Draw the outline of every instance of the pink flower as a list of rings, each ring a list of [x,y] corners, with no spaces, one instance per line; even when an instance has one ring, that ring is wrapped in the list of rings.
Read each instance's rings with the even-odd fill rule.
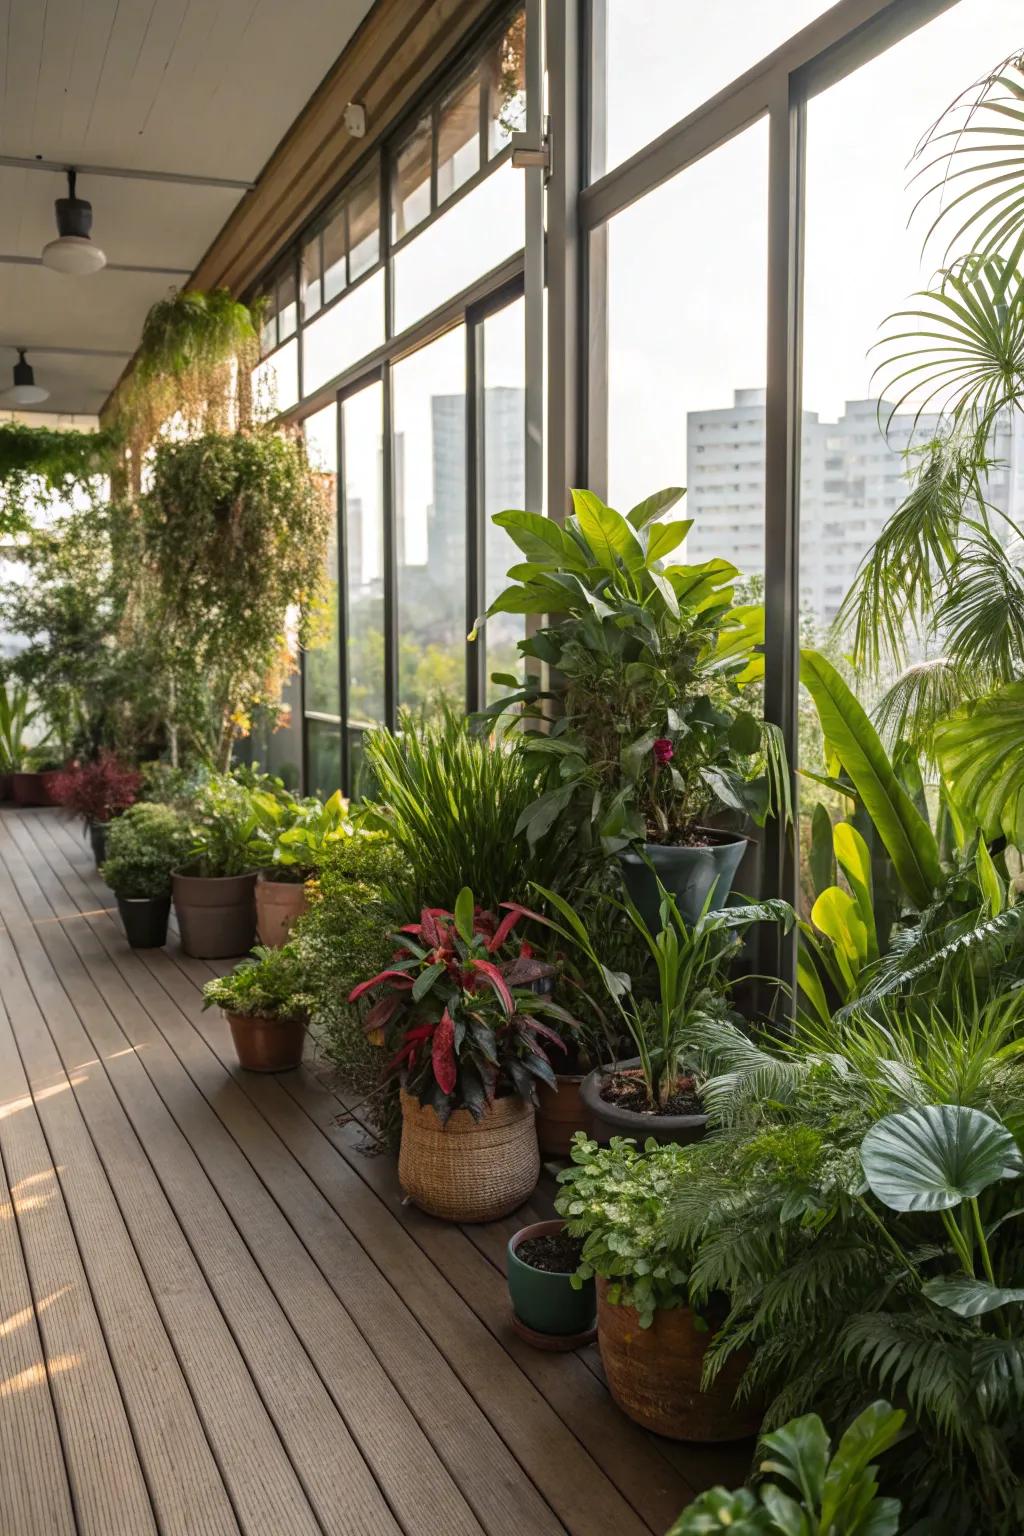
[[[672,760],[674,753],[673,744],[669,739],[659,738],[653,742],[653,752],[656,762],[660,765],[665,765]]]

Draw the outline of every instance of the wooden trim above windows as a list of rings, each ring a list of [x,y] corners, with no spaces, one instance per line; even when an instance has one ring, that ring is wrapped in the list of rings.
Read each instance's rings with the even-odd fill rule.
[[[450,59],[494,13],[494,0],[376,0],[376,4],[269,160],[252,191],[239,203],[198,265],[188,285],[205,290],[224,285],[237,295],[244,293],[332,195],[371,148],[379,144]],[[344,127],[343,113],[350,101],[364,105],[368,130],[362,139],[353,138]]]

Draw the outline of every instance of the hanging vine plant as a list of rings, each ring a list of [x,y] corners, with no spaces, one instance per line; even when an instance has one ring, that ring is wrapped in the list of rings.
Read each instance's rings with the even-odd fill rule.
[[[0,537],[9,537],[30,529],[32,506],[47,500],[68,499],[77,486],[87,487],[111,471],[118,442],[117,431],[83,432],[5,422],[0,428]]]
[[[302,438],[259,428],[227,435],[208,433],[188,441],[158,445],[152,465],[152,486],[140,501],[142,551],[155,602],[145,620],[161,634],[167,666],[169,716],[174,724],[175,700],[197,675],[205,678],[217,724],[217,762],[226,767],[234,739],[245,731],[253,708],[275,703],[291,663],[285,634],[290,612],[295,614],[298,641],[304,643],[321,601],[331,514],[323,478],[310,467]]]

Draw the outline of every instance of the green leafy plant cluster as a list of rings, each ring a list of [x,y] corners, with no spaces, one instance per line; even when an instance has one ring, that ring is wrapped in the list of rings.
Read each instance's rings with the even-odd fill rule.
[[[557,1212],[566,1219],[569,1234],[584,1238],[581,1265],[573,1281],[577,1285],[597,1274],[609,1282],[606,1297],[610,1304],[630,1306],[637,1311],[641,1328],[651,1327],[656,1311],[689,1305],[688,1269],[684,1250],[668,1220],[678,1188],[705,1154],[691,1147],[650,1143],[641,1152],[633,1141],[613,1136],[609,1147],[601,1147],[579,1131],[571,1148],[571,1165],[557,1176],[562,1187],[556,1201]]]
[[[531,880],[559,887],[571,881],[578,866],[559,828],[552,827],[543,843],[530,845],[516,828],[537,794],[537,777],[525,742],[517,732],[499,733],[493,740],[480,735],[452,708],[444,705],[438,719],[420,726],[411,714],[403,714],[397,736],[383,730],[367,734],[364,760],[376,786],[373,800],[365,808],[367,824],[383,830],[404,855],[401,883],[391,894],[401,916],[410,917],[428,905],[452,908],[460,890],[470,884],[484,908],[495,909],[501,901],[527,898]]]
[[[10,773],[22,768],[26,758],[25,734],[29,728],[40,716],[40,710],[32,704],[27,687],[11,679],[0,677],[0,773]]]
[[[686,843],[709,812],[725,809],[763,821],[772,809],[784,808],[786,777],[779,738],[744,705],[744,687],[763,673],[763,660],[754,650],[763,640],[763,610],[733,605],[736,568],[721,559],[690,567],[673,561],[693,522],[663,518],[685,492],[671,488],[654,494],[623,517],[589,491],[573,490],[573,514],[563,526],[534,513],[508,510],[495,518],[527,557],[508,572],[513,584],[496,597],[482,620],[500,612],[557,616],[518,645],[529,669],[544,663],[558,679],[549,690],[502,675],[494,679],[517,689],[487,712],[496,715],[515,705],[551,727],[527,733],[533,764],[542,777],[542,791],[519,819],[532,845],[540,842],[565,821],[577,825],[584,843],[612,852],[638,842]]]
[[[879,1495],[877,1458],[896,1443],[905,1415],[881,1399],[865,1408],[844,1431],[834,1452],[825,1425],[815,1413],[798,1418],[762,1438],[757,1459],[758,1481],[756,1493],[747,1488],[731,1492],[719,1486],[704,1492],[680,1517],[667,1536],[707,1536],[726,1531],[732,1536],[897,1536],[900,1524],[900,1501]]]
[[[266,851],[266,844],[259,836],[259,823],[250,792],[230,773],[209,776],[196,794],[189,811],[189,828],[191,842],[183,872],[207,878],[221,878],[248,873],[258,869]]]
[[[288,943],[278,948],[256,947],[251,958],[244,960],[227,976],[214,978],[203,986],[204,1008],[218,1006],[228,1013],[289,1021],[308,1018],[313,1001],[305,989],[306,975],[300,951],[294,943]]]
[[[163,897],[171,894],[171,873],[187,859],[192,842],[186,823],[177,811],[163,804],[143,801],[131,806],[111,823],[107,843],[107,857],[101,869],[101,875],[117,896],[130,899]]]
[[[7,538],[30,531],[41,504],[58,502],[69,499],[78,487],[88,487],[109,472],[113,463],[117,435],[107,431],[83,432],[7,422],[0,424],[0,536]]]
[[[323,862],[327,851],[334,842],[353,834],[353,824],[348,815],[348,802],[337,790],[324,803],[314,796],[299,799],[282,789],[272,790],[255,787],[250,798],[258,821],[258,837],[265,841],[267,874],[276,880],[303,883],[312,878]]]

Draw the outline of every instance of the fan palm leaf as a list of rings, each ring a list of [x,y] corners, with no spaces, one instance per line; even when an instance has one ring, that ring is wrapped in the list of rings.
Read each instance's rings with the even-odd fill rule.
[[[946,592],[935,613],[934,627],[942,636],[953,665],[974,675],[976,694],[986,679],[990,685],[1013,680],[1024,664],[1024,573],[994,533],[985,525],[971,520],[966,526],[969,536],[960,546],[948,578]]]
[[[933,763],[933,737],[936,724],[969,700],[977,697],[979,690],[970,674],[957,660],[944,656],[919,662],[907,667],[881,698],[875,708],[873,718],[880,735],[891,752],[900,741],[906,743],[920,756]]]
[[[1016,681],[965,707],[935,729],[935,750],[941,770],[963,818],[990,839],[1003,835],[1019,849],[1024,846],[1024,682]]]

